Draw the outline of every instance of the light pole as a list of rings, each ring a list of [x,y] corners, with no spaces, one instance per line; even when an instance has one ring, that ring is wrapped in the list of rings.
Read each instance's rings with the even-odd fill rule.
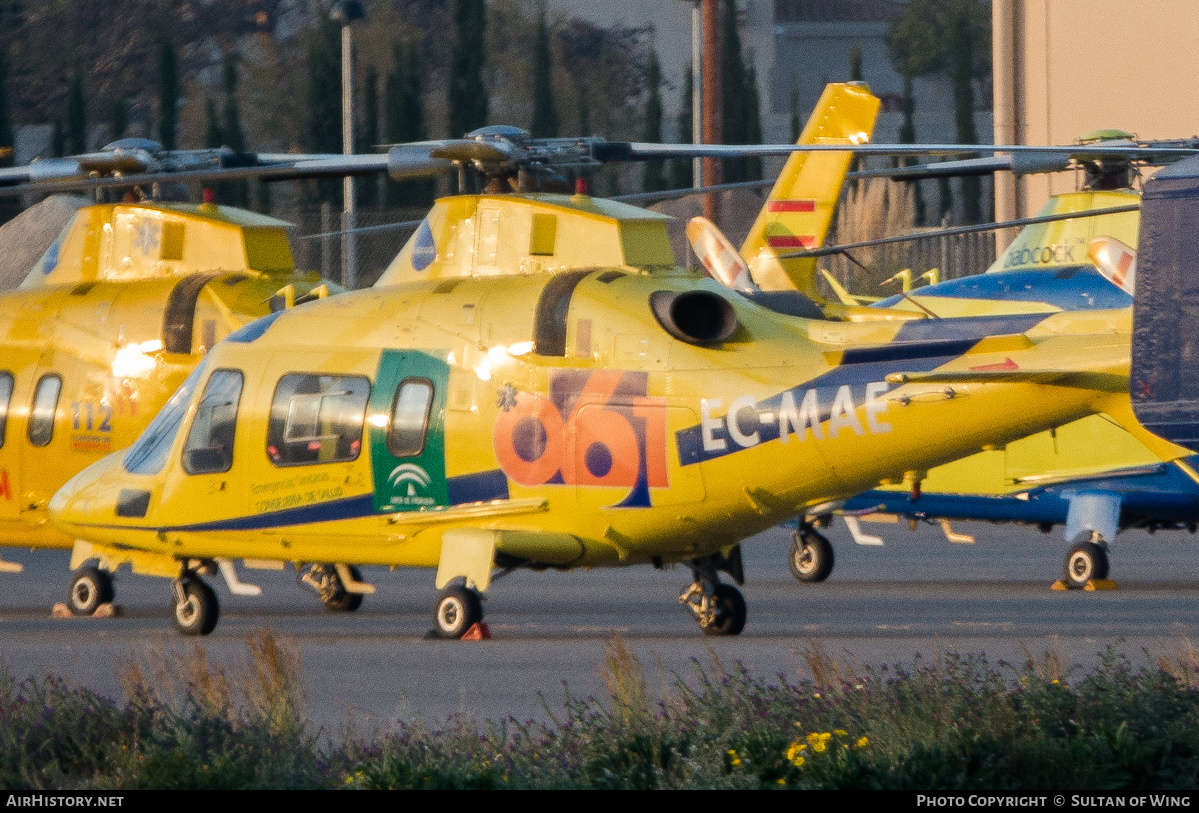
[[[703,143],[703,88],[702,65],[702,33],[701,0],[683,0],[691,5],[692,46],[691,74],[692,78],[692,124],[691,143],[698,145]],[[692,158],[693,188],[700,189],[704,184],[703,171],[704,159]]]
[[[353,22],[366,19],[365,7],[360,0],[340,0],[331,8],[330,19],[341,24],[342,66],[342,118],[343,154],[350,155],[354,153],[353,120],[353,87],[352,78],[353,68],[351,27]],[[343,180],[342,253],[342,285],[348,289],[354,289],[356,285],[356,235],[352,232],[356,227],[355,185],[353,176],[346,176]]]

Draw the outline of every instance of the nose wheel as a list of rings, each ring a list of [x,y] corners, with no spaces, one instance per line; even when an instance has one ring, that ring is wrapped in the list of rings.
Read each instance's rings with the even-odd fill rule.
[[[822,582],[831,574],[834,564],[834,556],[833,549],[828,539],[810,527],[805,527],[793,533],[789,557],[790,570],[795,579],[802,582]]]
[[[433,632],[438,637],[448,639],[460,639],[473,625],[482,621],[483,615],[481,597],[476,590],[460,585],[451,585],[442,591],[439,596],[435,611]]]
[[[77,570],[70,585],[68,599],[68,606],[72,614],[80,616],[90,616],[103,604],[112,602],[115,594],[111,573],[98,567],[88,566]]]
[[[201,579],[193,575],[173,581],[175,627],[184,635],[208,635],[215,629],[219,616],[219,606],[215,592]]]

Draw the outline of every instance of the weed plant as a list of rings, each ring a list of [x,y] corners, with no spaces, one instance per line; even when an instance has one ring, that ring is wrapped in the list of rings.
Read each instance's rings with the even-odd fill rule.
[[[52,676],[22,680],[0,675],[0,786],[6,789],[243,788],[890,788],[929,790],[1150,790],[1199,787],[1199,657],[1186,640],[1138,667],[1110,647],[1089,675],[1051,652],[1016,665],[990,662],[982,655],[917,656],[910,666],[873,666],[831,657],[814,644],[799,653],[810,678],[760,680],[738,665],[727,669],[714,655],[687,676],[668,675],[660,692],[651,690],[638,657],[617,637],[608,646],[603,671],[608,697],[544,701],[548,723],[479,720],[461,714],[437,725],[399,723],[389,732],[326,734],[308,722],[297,649],[265,631],[249,637],[249,664],[232,673],[211,665],[203,648],[152,651],[129,661],[121,675],[129,699],[121,705]]]

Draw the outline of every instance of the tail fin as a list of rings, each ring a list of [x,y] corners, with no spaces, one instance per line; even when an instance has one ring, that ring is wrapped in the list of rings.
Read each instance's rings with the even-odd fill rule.
[[[1199,158],[1191,158],[1164,169],[1145,183],[1142,201],[1131,353],[1130,392],[1134,413],[1143,426],[1159,436],[1199,452],[1199,274],[1195,273],[1199,256]]]
[[[764,290],[797,290],[818,301],[815,259],[779,259],[778,254],[816,246],[823,241],[833,217],[845,175],[852,160],[852,154],[836,152],[804,153],[796,152],[789,158],[739,252],[747,261],[754,282]],[[865,86],[857,82],[827,85],[797,144],[860,144],[869,141],[881,101]]]

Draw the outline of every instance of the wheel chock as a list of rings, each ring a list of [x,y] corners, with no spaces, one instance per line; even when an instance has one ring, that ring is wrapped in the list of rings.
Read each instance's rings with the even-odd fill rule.
[[[122,606],[106,603],[99,605],[95,611],[89,616],[75,616],[64,602],[60,602],[53,605],[51,616],[54,618],[81,618],[85,617],[98,618],[106,618],[121,617],[125,614]]]
[[[1092,579],[1085,584],[1081,589],[1084,591],[1092,591],[1114,590],[1118,589],[1118,585],[1114,580],[1106,579]],[[1075,588],[1069,587],[1065,581],[1059,579],[1052,584],[1050,588],[1053,591],[1067,591]]]
[[[488,625],[483,622],[476,622],[463,634],[460,640],[467,641],[491,640],[491,636]]]

